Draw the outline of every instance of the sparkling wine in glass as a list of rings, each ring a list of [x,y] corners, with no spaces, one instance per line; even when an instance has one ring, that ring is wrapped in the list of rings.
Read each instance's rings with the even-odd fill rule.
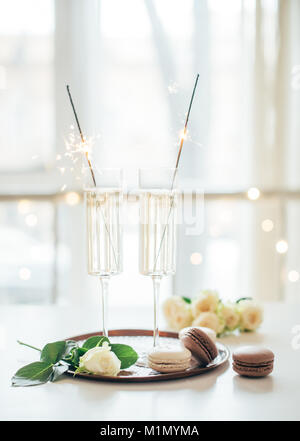
[[[107,306],[110,278],[112,276],[122,273],[122,243],[121,212],[123,196],[122,189],[122,173],[120,169],[101,169],[95,171],[95,187],[88,176],[85,188],[86,223],[87,231],[87,240],[88,274],[99,277],[101,285],[102,299],[102,330],[104,336],[108,336],[107,313]]]
[[[175,274],[176,268],[176,214],[177,204],[176,177],[176,169],[172,168],[158,168],[154,169],[139,169],[139,175],[140,219],[140,237],[139,270],[141,274],[152,278],[154,299],[154,317],[153,346],[157,346],[159,337],[159,326],[158,322],[159,314],[159,300],[160,286],[162,277]]]

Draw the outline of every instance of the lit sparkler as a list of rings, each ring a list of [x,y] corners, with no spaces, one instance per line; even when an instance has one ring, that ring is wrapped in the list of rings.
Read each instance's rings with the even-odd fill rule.
[[[96,188],[96,182],[94,173],[90,158],[89,157],[89,148],[90,150],[89,144],[83,135],[81,128],[76,111],[70,91],[69,85],[66,86],[70,101],[72,107],[76,122],[79,131],[81,142],[81,151],[85,154],[91,174],[94,185]]]
[[[186,137],[187,133],[187,127],[192,106],[194,97],[198,82],[199,76],[199,74],[197,74],[192,94],[190,101],[188,110],[183,130],[181,131],[180,140],[179,150],[178,153],[174,172],[171,187],[171,192],[172,192],[174,185],[175,180],[178,170],[179,163],[182,151],[184,141]],[[154,270],[155,272],[157,262],[159,257],[162,245],[166,232],[170,217],[174,204],[174,196],[171,201],[169,213],[168,215],[166,224],[163,232],[160,244],[154,265]]]
[[[76,139],[73,133],[70,134],[69,140],[71,141],[71,145],[67,143],[67,149],[70,156],[74,163],[79,159],[73,156],[76,154],[81,153],[85,155],[91,175],[95,189],[97,186],[95,176],[90,157],[89,155],[92,147],[93,138],[88,139],[83,135],[77,114],[70,91],[69,85],[66,85],[66,87],[75,118],[79,133],[80,137],[80,142],[76,144]],[[113,253],[115,262],[117,267],[118,267],[117,259],[111,236],[104,213],[100,204],[99,206],[100,212],[103,218],[104,224]]]

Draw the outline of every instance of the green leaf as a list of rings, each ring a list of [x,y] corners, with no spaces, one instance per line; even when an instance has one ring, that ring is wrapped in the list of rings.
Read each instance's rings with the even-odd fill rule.
[[[182,298],[186,303],[191,304],[192,302],[192,300],[190,298],[182,296]]]
[[[46,362],[38,361],[40,362],[34,362],[27,365],[18,370],[12,378],[12,386],[28,386],[37,385],[45,383],[50,380],[53,372],[53,365]]]
[[[59,341],[55,342],[46,344],[42,350],[40,358],[41,361],[44,362],[51,364],[55,364],[56,362],[60,361],[64,354],[66,349],[66,341]]]
[[[253,300],[252,297],[241,297],[243,298],[238,298],[240,299],[236,300],[236,303],[238,303],[245,300]]]
[[[80,357],[85,354],[88,350],[87,348],[75,347],[74,347],[68,355],[68,356],[65,357],[64,360],[65,361],[75,368],[79,366]]]
[[[109,343],[109,339],[107,337],[101,336],[93,336],[89,338],[83,343],[82,348],[89,349],[90,349],[97,346],[101,346],[105,341]]]
[[[135,350],[131,347],[127,345],[121,344],[111,344],[111,351],[115,353],[115,354],[121,362],[121,369],[125,369],[129,367],[134,364],[137,360],[138,359],[138,355]]]
[[[55,381],[70,368],[69,367],[68,365],[58,365],[53,367],[53,370],[50,381],[51,380],[53,382]]]

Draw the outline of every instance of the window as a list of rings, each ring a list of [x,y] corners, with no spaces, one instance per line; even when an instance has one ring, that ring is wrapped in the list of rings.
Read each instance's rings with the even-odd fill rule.
[[[142,1],[138,0],[42,1],[0,0],[2,13],[0,19],[0,129],[0,255],[1,263],[0,302],[55,302],[62,304],[98,302],[99,280],[86,275],[84,210],[80,169],[67,158],[65,140],[76,128],[65,85],[69,83],[84,133],[94,137],[93,161],[104,167],[123,167],[128,195],[126,199],[126,223],[124,227],[124,273],[112,280],[110,301],[117,305],[152,304],[151,282],[138,274],[137,167],[174,166],[178,149],[178,135],[182,127],[196,73],[201,73],[180,165],[180,184],[192,202],[193,190],[204,190],[203,232],[195,236],[188,235],[185,225],[179,226],[177,272],[173,279],[165,281],[162,292],[191,296],[202,288],[217,288],[224,299],[250,295],[265,300],[299,301],[300,270],[297,231],[299,196],[299,127],[300,95],[297,78],[300,63],[298,26],[299,2],[272,0],[253,1],[249,0],[186,0]]]
[[[5,1],[1,0],[0,33],[0,91],[1,95],[0,148],[1,156],[0,167],[2,172],[6,172],[35,169],[45,166],[53,156],[54,146],[54,102],[53,98],[54,84],[54,0],[46,0],[42,2],[36,0],[31,0],[24,2],[20,0]]]

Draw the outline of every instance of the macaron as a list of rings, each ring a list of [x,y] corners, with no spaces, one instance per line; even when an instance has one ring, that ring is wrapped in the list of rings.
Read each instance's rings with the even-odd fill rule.
[[[256,346],[243,346],[233,351],[233,370],[240,375],[244,376],[253,377],[261,377],[269,375],[273,371],[274,359],[274,353],[270,350],[264,347]]]
[[[181,345],[180,346],[160,347],[153,348],[148,355],[148,366],[153,369],[159,372],[164,373],[170,373],[185,370],[190,367],[191,356],[191,352],[187,349]]]
[[[183,344],[186,348],[190,350],[194,357],[202,366],[206,366],[216,358],[218,354],[218,350],[215,343],[206,332],[199,327],[190,327],[185,332],[181,334],[180,339]]]
[[[207,334],[215,343],[216,341],[216,333],[213,329],[205,327],[200,327],[196,326],[192,328],[195,328],[199,329],[201,330]],[[182,335],[188,331],[190,329],[193,327],[186,327],[186,328],[181,329],[179,333],[179,339],[181,339]]]

